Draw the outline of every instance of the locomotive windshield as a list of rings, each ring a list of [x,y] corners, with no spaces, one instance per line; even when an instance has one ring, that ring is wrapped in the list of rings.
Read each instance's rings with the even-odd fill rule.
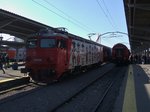
[[[27,48],[33,48],[37,47],[37,39],[28,39],[26,44]]]
[[[56,40],[54,39],[41,39],[40,43],[40,47],[43,48],[52,48],[56,47]]]

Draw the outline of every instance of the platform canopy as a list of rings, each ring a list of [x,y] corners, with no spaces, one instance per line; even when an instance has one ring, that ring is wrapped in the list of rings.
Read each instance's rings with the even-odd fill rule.
[[[67,33],[69,36],[77,39],[81,39],[82,38],[78,36],[67,32],[66,30],[65,32],[65,28],[61,27],[57,28],[52,27],[41,23],[27,18],[21,16],[5,10],[1,9],[0,10],[0,33],[4,33],[9,34],[16,37],[24,40],[25,41],[32,35],[39,32],[40,30],[47,29],[53,30],[55,32],[63,33]],[[26,43],[11,42],[5,41],[0,41],[1,46],[3,44],[4,44],[12,46],[19,46],[17,45],[21,46]]]
[[[150,0],[124,0],[124,5],[126,18],[128,31],[129,36],[129,40],[132,52],[136,52],[134,53],[140,52],[146,50],[148,50],[150,47]]]
[[[29,36],[30,35],[38,32],[42,29],[49,28],[49,29],[53,27],[48,26],[38,22],[32,20],[21,16],[7,11],[2,9],[0,9],[0,33],[4,33],[9,34],[18,38],[20,38],[24,40],[26,40]],[[1,45],[2,44],[13,46],[21,46],[25,43],[18,42],[1,41]]]

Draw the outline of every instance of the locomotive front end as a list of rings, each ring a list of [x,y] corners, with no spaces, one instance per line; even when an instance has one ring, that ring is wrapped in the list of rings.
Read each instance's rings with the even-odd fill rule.
[[[29,73],[28,74],[34,81],[43,82],[50,82],[58,79],[64,71],[65,70],[67,65],[66,52],[66,42],[65,37],[56,33],[47,32],[43,32],[35,36],[34,36],[28,39],[26,43],[26,49],[27,47],[26,54],[26,60],[25,71]]]
[[[57,58],[56,45],[56,39],[54,38],[41,38],[37,37],[39,38],[31,38],[27,40],[27,51],[26,64],[26,68],[29,73],[29,75],[33,80],[38,81],[46,81],[47,83],[47,80],[54,79],[56,77],[55,74],[56,62]]]

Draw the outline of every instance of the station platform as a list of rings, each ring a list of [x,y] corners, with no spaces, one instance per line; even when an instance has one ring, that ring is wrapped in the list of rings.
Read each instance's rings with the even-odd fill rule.
[[[124,80],[120,89],[120,92],[117,98],[114,108],[112,112],[150,112],[150,64],[134,64],[130,65],[126,76],[125,76]]]
[[[24,74],[19,71],[21,70],[19,69],[24,68],[23,63],[21,62],[19,63],[18,64],[18,69],[17,70],[13,70],[12,67],[5,69],[3,70],[5,70],[5,74],[4,75],[2,70],[0,70],[0,81],[9,79],[13,78],[12,79],[21,77],[26,76]],[[11,66],[12,66],[12,65],[11,64]]]
[[[4,75],[2,70],[0,70],[0,91],[2,91],[10,88],[14,86],[18,86],[22,84],[27,83],[29,81],[29,77],[23,73],[20,72],[20,69],[25,67],[24,66],[21,61],[19,64],[18,62],[18,69],[17,70],[13,70],[12,67],[5,69],[3,70],[5,70],[5,74]]]

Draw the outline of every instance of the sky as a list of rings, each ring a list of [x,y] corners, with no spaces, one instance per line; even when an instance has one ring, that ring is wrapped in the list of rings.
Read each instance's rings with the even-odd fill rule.
[[[127,33],[127,29],[125,16],[124,9],[123,0],[71,0],[0,0],[0,8],[30,19],[47,25],[53,27],[63,27],[67,28],[67,31],[73,34],[80,36],[84,38],[89,39],[88,34],[92,33],[96,34],[90,37],[92,41],[96,41],[98,35],[102,35],[100,40],[98,42],[104,45],[111,47],[115,44],[118,43],[122,43],[126,45],[129,49],[129,43]],[[115,32],[117,31],[122,32],[126,34],[118,33],[116,35],[112,33],[107,33],[110,32]],[[8,37],[4,35],[5,39],[7,38],[8,40]]]

